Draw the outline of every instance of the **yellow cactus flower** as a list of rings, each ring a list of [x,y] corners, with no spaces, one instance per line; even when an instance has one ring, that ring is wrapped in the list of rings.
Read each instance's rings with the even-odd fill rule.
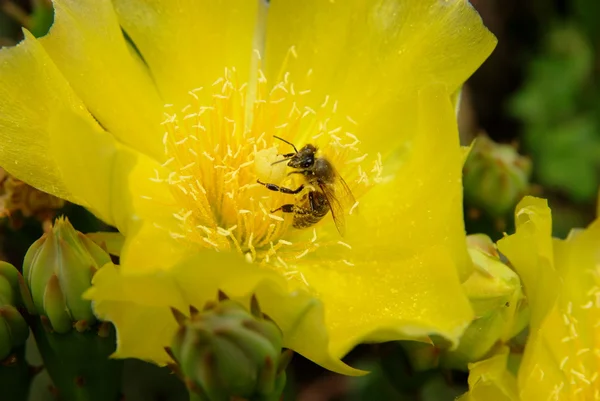
[[[516,378],[506,370],[506,355],[501,353],[486,361],[471,366],[470,391],[463,399],[477,401],[496,399],[531,401],[559,401],[600,400],[600,297],[600,218],[584,230],[575,230],[564,240],[551,238],[551,215],[545,200],[525,197],[517,207],[516,218],[517,232],[499,241],[498,247],[510,260],[523,282],[531,308],[530,333]]]
[[[168,307],[184,310],[191,304],[200,307],[220,289],[233,298],[246,301],[255,292],[263,309],[283,330],[285,346],[336,372],[359,373],[339,360],[357,342],[423,338],[434,332],[455,343],[473,315],[460,283],[470,272],[462,218],[461,168],[463,155],[458,143],[453,101],[463,82],[491,52],[496,42],[467,0],[270,1],[228,0],[220,2],[204,0],[55,0],[55,21],[48,35],[37,40],[26,32],[23,43],[0,51],[0,165],[12,174],[38,188],[87,207],[125,234],[120,267],[106,266],[97,273],[89,294],[99,315],[116,323],[119,341],[116,356],[169,362],[165,348],[177,327]],[[294,228],[294,216],[275,210],[285,204],[307,205],[307,191],[294,195],[270,191],[256,180],[295,189],[306,181],[283,163],[272,164],[295,150],[285,140],[300,148],[309,143],[319,147],[318,157],[327,157],[353,193],[336,216],[347,220],[345,237],[340,236],[330,214],[304,230]],[[324,198],[313,180],[313,208],[323,211]]]

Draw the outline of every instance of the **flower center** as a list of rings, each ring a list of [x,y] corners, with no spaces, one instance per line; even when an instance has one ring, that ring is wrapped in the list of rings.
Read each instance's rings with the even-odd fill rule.
[[[163,141],[167,158],[164,165],[171,172],[165,179],[181,209],[173,217],[177,220],[178,232],[170,232],[173,237],[220,251],[235,250],[244,254],[249,261],[279,265],[287,269],[291,263],[325,245],[348,246],[334,230],[322,228],[333,226],[330,213],[304,230],[294,228],[295,214],[275,210],[283,205],[304,202],[307,207],[308,192],[319,190],[302,174],[289,174],[293,169],[287,166],[287,161],[272,164],[283,159],[281,155],[294,153],[293,143],[298,150],[310,143],[318,148],[315,158],[324,157],[347,183],[356,199],[381,178],[381,158],[378,154],[370,157],[359,149],[360,140],[352,133],[358,124],[350,117],[339,114],[337,101],[326,95],[318,107],[310,107],[304,99],[311,88],[296,88],[286,72],[281,82],[269,86],[260,68],[255,88],[238,82],[235,69],[226,69],[224,76],[216,80],[211,87],[194,89],[189,92],[191,103],[178,111],[171,105],[165,105],[164,136]],[[270,190],[256,180],[294,190],[304,183],[306,188],[294,195]],[[210,105],[199,100],[206,90],[210,93]],[[355,201],[344,213],[352,213],[359,201]]]

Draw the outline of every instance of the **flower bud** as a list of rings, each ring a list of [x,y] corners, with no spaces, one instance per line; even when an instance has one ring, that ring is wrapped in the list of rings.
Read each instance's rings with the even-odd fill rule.
[[[253,296],[251,313],[238,303],[228,299],[209,307],[202,312],[191,310],[191,318],[185,318],[179,311],[174,311],[175,318],[179,321],[180,327],[172,342],[171,354],[178,363],[178,369],[184,377],[190,390],[200,394],[201,398],[212,401],[229,401],[233,396],[257,401],[278,400],[285,384],[285,370],[291,354],[286,352],[281,353],[282,335],[278,327],[261,314],[256,300]]]
[[[446,353],[442,359],[442,364],[447,367],[456,368],[466,368],[467,363],[476,361],[484,357],[498,341],[504,343],[524,329],[527,323],[529,310],[522,289],[520,279],[512,269],[500,261],[499,256],[492,241],[481,234],[468,237],[469,252],[475,268],[470,277],[463,283],[463,287],[470,301],[475,313],[475,319],[466,330],[457,349]]]
[[[23,317],[17,309],[19,303],[18,296],[18,277],[19,273],[15,267],[8,263],[4,262],[0,262],[0,362],[10,355],[13,349],[24,344],[29,334],[29,328]]]
[[[463,179],[466,203],[470,206],[484,210],[488,214],[493,217],[501,217],[512,211],[517,203],[525,194],[528,188],[531,171],[531,163],[529,159],[520,155],[512,146],[496,143],[484,135],[480,135],[465,163],[463,171]]]
[[[414,341],[403,341],[401,343],[403,348],[410,363],[411,368],[416,372],[421,372],[430,370],[438,367],[441,354],[441,348],[431,343],[427,343]]]
[[[82,299],[82,295],[91,285],[92,278],[97,269],[107,263],[111,262],[110,256],[96,244],[83,234],[75,230],[66,218],[58,218],[51,230],[31,245],[24,259],[23,275],[33,301],[34,312],[47,317],[52,329],[59,333],[67,333],[73,326],[79,331],[83,331],[97,320],[91,310],[91,301]]]

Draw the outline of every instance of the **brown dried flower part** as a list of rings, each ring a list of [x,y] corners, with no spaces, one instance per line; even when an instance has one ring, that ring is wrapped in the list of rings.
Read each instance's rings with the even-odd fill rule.
[[[56,210],[64,207],[65,201],[61,199],[41,191],[8,174],[4,169],[0,168],[0,217],[9,217],[13,228],[20,226],[22,218],[34,217],[42,222],[51,221],[55,214]]]

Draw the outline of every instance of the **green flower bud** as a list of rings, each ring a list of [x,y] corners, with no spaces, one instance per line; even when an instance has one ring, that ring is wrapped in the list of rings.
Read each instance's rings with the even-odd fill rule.
[[[520,279],[516,273],[499,259],[499,255],[492,241],[485,236],[480,235],[468,237],[469,252],[475,268],[470,277],[463,283],[463,287],[468,296],[475,313],[475,319],[469,326],[462,337],[458,348],[445,354],[442,359],[442,365],[454,368],[466,368],[467,363],[479,360],[485,356],[497,342],[505,343],[524,329],[527,323],[529,310],[521,285]]]
[[[282,335],[279,329],[274,323],[263,316],[254,297],[252,301],[252,312],[248,312],[243,306],[236,302],[226,299],[217,304],[210,305],[202,312],[191,310],[191,318],[187,318],[177,311],[173,312],[180,325],[169,352],[178,363],[178,369],[183,376],[189,388],[203,400],[212,401],[229,401],[233,396],[255,401],[278,400],[285,384],[285,369],[292,353],[281,353]]]
[[[520,155],[512,146],[495,143],[486,136],[480,134],[465,163],[463,171],[463,179],[466,204],[470,206],[482,209],[493,217],[501,217],[512,211],[519,200],[525,195],[529,185],[529,179],[531,172],[531,163],[529,159]]]
[[[29,328],[24,318],[17,309],[19,302],[18,296],[19,292],[18,287],[18,279],[19,273],[15,267],[8,263],[4,262],[0,262],[0,362],[10,355],[13,349],[23,345],[28,337],[29,333]]]
[[[59,333],[66,333],[74,326],[78,331],[82,331],[97,321],[91,307],[91,301],[82,299],[82,294],[90,287],[92,278],[97,269],[107,263],[111,262],[110,256],[94,242],[81,233],[75,230],[66,218],[58,218],[51,231],[45,234],[30,247],[25,257],[24,262],[23,274],[33,302],[34,312],[47,318],[53,330]]]
[[[406,354],[412,369],[417,372],[427,371],[438,367],[441,353],[441,348],[433,344],[414,341],[403,341],[401,344]]]

